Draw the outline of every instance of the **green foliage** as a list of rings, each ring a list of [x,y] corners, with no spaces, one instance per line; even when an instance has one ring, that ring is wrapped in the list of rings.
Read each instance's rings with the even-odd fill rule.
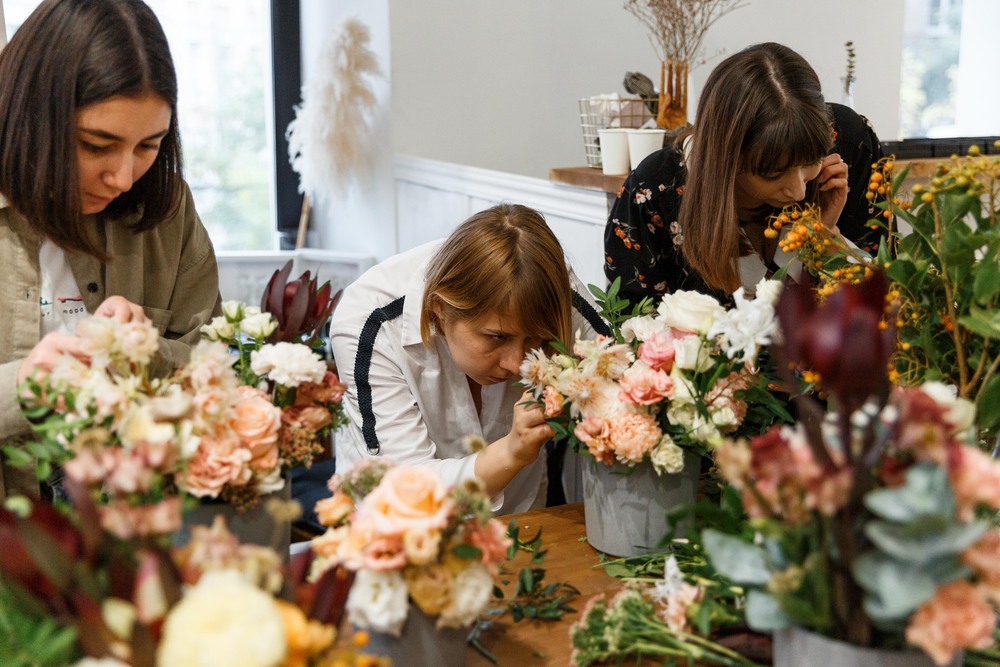
[[[58,623],[45,609],[40,607],[31,596],[27,595],[11,582],[0,576],[0,665],[7,667],[63,667],[73,662],[79,657],[76,650],[76,628]]]

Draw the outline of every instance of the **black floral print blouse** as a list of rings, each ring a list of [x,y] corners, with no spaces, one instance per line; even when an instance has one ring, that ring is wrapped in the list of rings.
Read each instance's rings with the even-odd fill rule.
[[[691,290],[713,295],[725,303],[730,301],[730,295],[711,289],[683,258],[684,233],[677,220],[685,185],[686,173],[679,149],[669,146],[647,157],[626,179],[611,209],[605,232],[605,273],[609,281],[621,276],[620,294],[634,302],[645,296],[657,296],[680,290]],[[870,229],[866,223],[879,212],[865,197],[873,163],[882,157],[881,145],[870,123],[847,106],[828,104],[832,111],[835,134],[835,150],[848,165],[849,195],[837,225],[842,235],[870,253],[874,253],[884,231]]]

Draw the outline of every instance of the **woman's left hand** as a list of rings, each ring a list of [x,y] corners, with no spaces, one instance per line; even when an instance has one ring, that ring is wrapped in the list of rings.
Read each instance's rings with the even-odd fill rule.
[[[824,225],[832,231],[839,233],[837,223],[846,203],[849,189],[848,184],[848,167],[839,154],[834,153],[825,157],[821,164],[821,170],[817,178],[818,193],[817,202],[821,210],[821,219]]]

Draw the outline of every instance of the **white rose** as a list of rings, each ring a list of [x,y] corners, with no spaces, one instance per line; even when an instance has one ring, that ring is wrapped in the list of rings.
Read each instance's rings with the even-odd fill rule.
[[[174,436],[174,424],[157,422],[151,406],[147,404],[142,405],[134,406],[125,413],[117,429],[122,442],[126,447],[130,447],[142,441],[154,444],[161,444],[169,442]]]
[[[651,316],[641,316],[626,320],[621,326],[621,333],[625,341],[630,342],[634,340],[644,341],[654,334],[658,332],[667,330],[668,325],[664,322]]]
[[[255,483],[257,491],[264,495],[279,491],[284,488],[286,482],[281,473],[280,464],[264,476],[257,477]]]
[[[705,334],[714,322],[716,318],[725,312],[724,308],[712,297],[698,292],[690,291],[678,291],[664,296],[658,307],[659,319],[670,327],[683,331]]]
[[[240,322],[239,327],[241,331],[252,338],[259,340],[265,339],[276,330],[278,323],[269,313],[257,313],[252,315],[248,315]]]
[[[201,327],[202,334],[212,341],[231,340],[235,336],[236,330],[235,325],[224,316],[216,316],[209,323]]]
[[[738,425],[736,414],[731,407],[726,406],[716,410],[711,413],[713,423],[718,427],[724,429]]]
[[[486,608],[491,596],[494,583],[493,576],[483,564],[478,562],[472,562],[469,566],[458,573],[454,579],[452,591],[452,598],[442,612],[437,623],[438,627],[468,627],[476,620],[481,612]]]
[[[945,417],[955,428],[955,433],[966,435],[975,425],[975,404],[967,399],[958,397],[957,388],[953,385],[947,385],[940,382],[934,381],[922,383],[920,389],[947,410]]]
[[[260,350],[253,351],[251,355],[251,369],[260,376],[267,375],[269,379],[287,387],[296,387],[300,384],[309,382],[316,383],[322,382],[327,369],[325,362],[308,347],[301,344],[280,342],[275,344],[264,345]]]
[[[241,320],[244,315],[242,302],[235,300],[227,300],[222,303],[222,309],[224,318],[232,322],[237,322]]]
[[[346,608],[349,621],[359,627],[399,636],[406,618],[409,606],[406,584],[400,572],[391,570],[383,571],[363,569],[357,571],[347,599]]]
[[[681,472],[684,467],[684,454],[682,449],[674,443],[670,436],[665,434],[658,445],[654,448],[650,454],[650,459],[658,475],[666,474],[675,474]]]
[[[231,570],[207,571],[195,586],[189,589],[167,616],[157,654],[157,664],[161,667],[275,667],[282,664],[287,648],[282,617],[272,597],[247,581],[240,573]]]
[[[699,372],[707,369],[711,363],[709,344],[697,335],[684,335],[674,342],[675,355],[673,368]]]

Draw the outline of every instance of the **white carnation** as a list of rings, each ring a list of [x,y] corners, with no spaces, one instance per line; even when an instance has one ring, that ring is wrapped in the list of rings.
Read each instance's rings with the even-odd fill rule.
[[[781,281],[765,279],[762,279],[757,285],[755,289],[755,298],[770,303],[773,307],[777,302],[778,298],[783,288]]]
[[[267,375],[270,380],[287,387],[296,387],[303,383],[321,383],[327,370],[325,362],[306,345],[287,342],[265,345],[251,354],[251,369],[260,376]]]
[[[207,571],[195,586],[187,591],[182,599],[169,613],[164,624],[163,637],[157,652],[157,665],[162,667],[276,667],[283,662],[287,649],[282,618],[273,598],[250,583],[239,573],[231,570]]]
[[[642,316],[628,319],[621,326],[621,334],[624,340],[628,342],[635,340],[644,341],[654,334],[668,329],[668,325],[664,321],[657,319],[652,316]]]
[[[467,627],[472,624],[487,605],[490,599],[494,583],[493,576],[483,564],[478,562],[473,562],[454,577],[452,597],[448,604],[442,612],[438,620],[438,627]]]
[[[356,574],[347,599],[346,608],[349,621],[359,627],[399,636],[406,618],[409,605],[406,585],[400,571],[380,571],[365,569],[359,569]]]

